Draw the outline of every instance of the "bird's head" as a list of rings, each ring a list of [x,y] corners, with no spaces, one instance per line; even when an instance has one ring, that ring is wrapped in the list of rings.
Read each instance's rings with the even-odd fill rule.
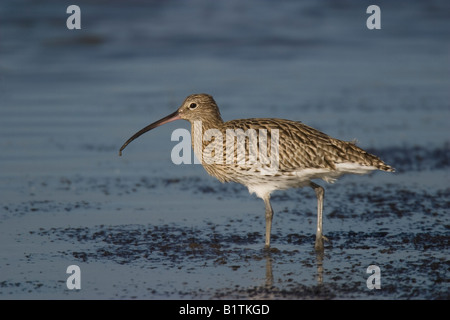
[[[192,94],[187,97],[177,111],[145,127],[136,133],[123,144],[119,151],[119,155],[122,155],[122,152],[128,144],[143,134],[157,127],[170,122],[181,119],[188,120],[192,124],[196,121],[200,121],[212,127],[216,124],[223,123],[218,107],[212,96],[207,94]]]

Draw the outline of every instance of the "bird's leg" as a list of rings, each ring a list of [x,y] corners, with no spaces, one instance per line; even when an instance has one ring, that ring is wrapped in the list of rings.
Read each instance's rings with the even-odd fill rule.
[[[317,208],[317,227],[315,245],[315,250],[318,251],[324,251],[324,240],[328,240],[327,238],[323,236],[322,222],[323,218],[323,206],[324,192],[324,188],[312,182],[311,182],[310,186],[314,189],[318,201]]]
[[[266,226],[265,243],[265,247],[267,250],[270,246],[271,224],[272,226],[273,211],[272,207],[270,203],[270,193],[263,198],[265,205],[265,214]]]

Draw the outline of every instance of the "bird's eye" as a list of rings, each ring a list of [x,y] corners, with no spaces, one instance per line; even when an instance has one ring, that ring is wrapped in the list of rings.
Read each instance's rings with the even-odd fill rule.
[[[190,109],[192,110],[196,108],[197,106],[197,104],[195,103],[191,103],[189,106]]]

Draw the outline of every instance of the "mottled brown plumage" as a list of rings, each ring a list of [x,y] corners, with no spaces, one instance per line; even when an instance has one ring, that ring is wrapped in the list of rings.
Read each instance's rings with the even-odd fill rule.
[[[172,114],[140,130],[123,145],[119,153],[132,141],[144,133],[162,124],[180,119],[188,120],[191,124],[192,144],[197,158],[202,160],[202,164],[207,172],[222,182],[236,182],[247,186],[250,192],[263,199],[266,207],[266,247],[270,246],[270,234],[273,212],[270,202],[270,195],[273,191],[297,187],[311,186],[315,191],[318,201],[318,218],[315,248],[321,251],[323,247],[322,215],[324,189],[312,181],[317,178],[331,183],[342,174],[351,173],[362,174],[377,170],[393,172],[393,168],[374,155],[368,153],[360,148],[353,142],[342,141],[331,137],[313,128],[296,121],[268,118],[231,120],[226,122],[223,121],[218,107],[212,96],[205,94],[195,94],[187,97],[179,109]]]

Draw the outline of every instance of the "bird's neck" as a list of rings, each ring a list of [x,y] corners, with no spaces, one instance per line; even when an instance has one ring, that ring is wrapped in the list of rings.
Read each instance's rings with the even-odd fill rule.
[[[207,131],[207,130],[214,129],[221,131],[224,123],[219,113],[218,115],[210,116],[206,119],[198,120],[191,121],[191,131],[192,135],[196,129],[198,131],[200,128],[203,133]]]
[[[207,120],[199,121],[191,121],[191,132],[192,146],[196,155],[199,160],[201,156],[199,153],[210,142],[212,137],[221,137],[223,133],[223,125],[224,123],[219,114],[216,118],[208,118]]]

